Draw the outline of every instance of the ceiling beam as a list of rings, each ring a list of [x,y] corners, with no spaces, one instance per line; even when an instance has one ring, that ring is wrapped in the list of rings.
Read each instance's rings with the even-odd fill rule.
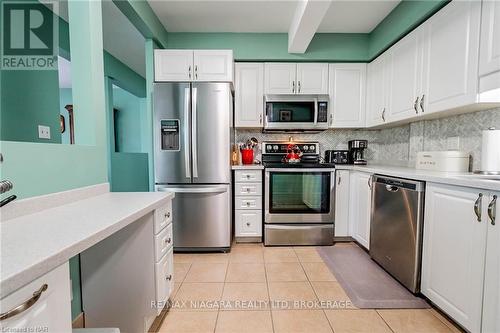
[[[288,34],[288,53],[304,53],[307,49],[331,3],[331,0],[303,0],[298,3]]]

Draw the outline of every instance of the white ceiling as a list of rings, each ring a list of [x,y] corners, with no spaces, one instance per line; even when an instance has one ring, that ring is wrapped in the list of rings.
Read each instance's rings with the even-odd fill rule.
[[[288,32],[299,0],[236,0],[232,1],[194,0],[148,0],[148,2],[168,32],[245,32],[284,33]],[[318,32],[343,33],[370,33],[382,19],[398,4],[401,0],[369,0],[359,1],[355,0],[343,1],[333,0],[319,27]]]
[[[103,29],[103,39],[104,49],[143,77],[145,77],[145,40],[143,36],[120,10],[116,6],[111,0],[103,0],[102,5]],[[59,16],[68,22],[68,11],[67,0],[58,1],[59,6],[58,11]]]

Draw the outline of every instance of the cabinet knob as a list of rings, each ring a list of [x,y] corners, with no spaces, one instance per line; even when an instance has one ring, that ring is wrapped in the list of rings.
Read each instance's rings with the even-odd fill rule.
[[[165,219],[166,218],[169,218],[171,214],[172,213],[168,212],[164,214]]]
[[[171,242],[171,237],[169,237],[169,238],[165,240],[166,245],[167,244],[170,244]]]
[[[248,174],[246,175],[247,179],[250,179],[251,178],[250,174]]]
[[[247,192],[250,193],[251,191],[251,189],[249,188],[247,188]]]
[[[172,279],[172,275],[171,274],[167,276],[166,275],[166,279],[167,281],[171,281]]]
[[[248,226],[252,225],[248,222],[245,224]]]
[[[250,202],[248,202],[245,204],[249,207],[250,206]]]

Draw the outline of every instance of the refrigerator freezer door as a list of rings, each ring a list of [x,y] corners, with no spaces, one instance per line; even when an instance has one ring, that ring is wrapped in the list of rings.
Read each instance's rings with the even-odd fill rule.
[[[230,167],[230,132],[232,117],[232,97],[229,83],[193,83],[192,90],[192,143],[193,157],[192,161],[193,165],[192,171],[193,177],[193,183],[208,184],[229,184],[231,180]]]
[[[154,120],[155,172],[155,183],[160,184],[170,183],[179,184],[189,184],[192,182],[191,159],[191,91],[189,83],[154,83]],[[176,125],[178,122],[178,136],[179,142],[178,149],[170,150],[162,149],[162,122],[167,124],[173,121]]]
[[[173,215],[174,251],[199,251],[206,250],[225,249],[230,247],[231,237],[231,185],[201,185],[177,186],[173,185],[171,186],[157,186],[157,191],[168,191],[176,193],[173,202]]]

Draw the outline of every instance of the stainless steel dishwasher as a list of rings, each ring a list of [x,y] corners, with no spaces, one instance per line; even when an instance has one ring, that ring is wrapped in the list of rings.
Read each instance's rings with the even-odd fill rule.
[[[424,196],[425,182],[375,175],[373,179],[370,242],[370,256],[388,272],[411,291],[415,293],[420,291],[421,251],[423,219]]]

